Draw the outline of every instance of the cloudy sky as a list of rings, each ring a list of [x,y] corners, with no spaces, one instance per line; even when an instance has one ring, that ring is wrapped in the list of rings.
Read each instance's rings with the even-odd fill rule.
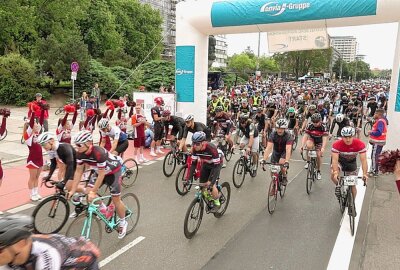
[[[362,26],[352,27],[332,28],[328,28],[328,34],[332,36],[353,36],[357,38],[358,45],[358,54],[366,55],[365,61],[370,64],[371,68],[392,69],[396,38],[397,34],[397,23],[392,23],[390,24],[382,24]],[[228,47],[228,55],[241,52],[249,46],[257,55],[258,43],[258,33],[253,33],[249,34],[243,34],[227,35]],[[260,54],[270,55],[268,51],[267,33],[261,33],[261,39]]]

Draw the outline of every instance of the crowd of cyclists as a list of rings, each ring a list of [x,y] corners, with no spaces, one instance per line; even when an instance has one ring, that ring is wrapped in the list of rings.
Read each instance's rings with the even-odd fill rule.
[[[162,153],[163,142],[175,140],[178,144],[178,152],[186,153],[189,149],[187,144],[189,132],[193,135],[191,148],[192,162],[187,178],[192,178],[198,161],[203,161],[199,179],[210,191],[215,209],[220,206],[217,183],[223,163],[223,154],[212,141],[216,136],[223,136],[230,152],[234,153],[236,149],[243,149],[253,162],[251,170],[256,171],[261,160],[262,165],[270,158],[271,163],[282,165],[282,185],[288,185],[287,172],[295,145],[299,144],[301,153],[313,150],[317,151],[317,179],[321,180],[321,159],[323,155],[329,155],[327,147],[328,140],[335,138],[331,152],[331,179],[335,186],[335,194],[339,197],[340,189],[338,178],[341,172],[358,175],[356,158],[360,156],[363,179],[366,183],[368,176],[378,174],[377,158],[385,142],[387,126],[386,114],[389,85],[388,81],[372,81],[349,83],[297,82],[271,78],[264,81],[253,81],[243,85],[216,90],[208,89],[207,123],[198,122],[192,113],[180,117],[163,108],[164,102],[161,97],[157,97],[151,110],[152,119],[146,119],[139,104],[128,100],[107,101],[107,110],[103,113],[98,109],[86,111],[86,119],[79,124],[78,132],[73,131],[80,105],[71,103],[60,120],[55,131],[47,131],[48,105],[41,100],[41,94],[36,94],[36,100],[29,104],[29,115],[24,127],[24,138],[30,152],[26,163],[30,174],[28,183],[31,201],[41,200],[37,187],[43,164],[42,148],[47,151],[51,165],[48,174],[41,180],[49,182],[58,166],[59,187],[68,189],[67,198],[73,198],[75,193],[87,194],[89,202],[96,198],[99,188],[104,184],[109,185],[113,204],[120,219],[118,238],[122,239],[126,235],[125,207],[121,199],[121,176],[123,169],[123,155],[129,146],[128,139],[134,137],[135,160],[143,162],[144,128],[154,124],[154,139],[151,145],[150,155],[155,157]],[[86,269],[97,269],[98,250],[94,248],[87,249],[88,242],[59,236],[42,236],[32,235],[29,229],[30,220],[19,217],[0,218],[0,253],[7,252],[8,260],[0,261],[0,265],[23,265],[27,269],[28,264],[40,265],[49,263],[47,257],[53,257],[50,261],[58,263],[78,254],[85,257],[86,261],[78,258],[67,260],[76,263],[85,263]],[[369,140],[373,147],[372,155],[373,164],[369,173],[366,161],[366,145],[361,139],[363,124],[369,120],[373,124]],[[85,186],[80,183],[85,166],[96,168],[98,177]],[[93,135],[97,127],[100,133],[100,143],[94,142]],[[52,253],[54,241],[63,251]],[[72,246],[81,251],[68,253]],[[134,129],[133,135],[126,130],[130,126]],[[114,110],[117,114],[117,121],[113,123]],[[50,254],[40,253],[40,249],[46,249]],[[89,250],[90,254],[85,256],[81,252]],[[28,250],[35,259],[31,261]],[[355,185],[351,191],[356,195]],[[76,217],[77,213],[72,213],[71,218]]]

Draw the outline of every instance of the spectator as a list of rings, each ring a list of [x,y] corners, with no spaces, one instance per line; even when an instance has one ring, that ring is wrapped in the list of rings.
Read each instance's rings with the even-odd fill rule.
[[[80,100],[80,120],[83,121],[85,120],[85,114],[87,107],[86,108],[88,101],[89,103],[89,98],[86,92],[83,92],[81,97]]]
[[[152,129],[152,128],[151,124],[150,127],[149,125],[145,131],[145,148],[150,148],[151,142],[152,142],[154,137],[154,133]]]
[[[376,176],[378,175],[379,168],[378,167],[378,158],[382,150],[382,149],[386,142],[387,124],[386,120],[384,119],[384,115],[385,111],[382,109],[377,109],[374,115],[375,122],[373,126],[371,131],[369,131],[369,138],[370,136],[369,142],[372,146],[371,159],[372,161],[370,174]]]
[[[28,114],[28,118],[31,118],[32,114],[37,120],[39,120],[41,116],[41,112],[44,111],[44,115],[43,126],[44,132],[47,132],[48,130],[48,117],[49,119],[48,107],[49,107],[46,101],[42,99],[42,94],[40,93],[36,93],[35,98],[36,98],[35,101],[30,103]],[[33,107],[35,105],[39,106],[40,110],[34,110]]]
[[[135,113],[131,118],[131,123],[135,130],[134,135],[135,133],[134,142],[134,159],[139,163],[143,163],[149,161],[143,157],[143,149],[145,145],[145,131],[146,127],[150,124],[146,121],[145,115],[141,114],[141,109],[142,109],[140,104],[137,104],[135,108]]]
[[[98,83],[95,83],[91,93],[91,96],[95,98],[96,109],[97,108],[99,108],[100,99],[101,97],[101,93]]]
[[[3,170],[1,162],[1,158],[0,161],[0,187],[1,187],[4,174],[3,176]],[[2,213],[4,212],[0,211],[0,215],[4,214]]]

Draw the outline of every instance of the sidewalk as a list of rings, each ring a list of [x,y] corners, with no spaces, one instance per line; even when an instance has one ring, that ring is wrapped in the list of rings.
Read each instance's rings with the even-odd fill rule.
[[[370,178],[369,184],[370,192],[370,199],[365,200],[370,203],[365,205],[365,211],[359,219],[363,219],[363,230],[360,230],[357,234],[358,247],[354,246],[353,257],[350,269],[355,269],[372,270],[381,269],[390,270],[399,269],[400,265],[400,196],[397,189],[393,175],[381,175],[376,178]]]

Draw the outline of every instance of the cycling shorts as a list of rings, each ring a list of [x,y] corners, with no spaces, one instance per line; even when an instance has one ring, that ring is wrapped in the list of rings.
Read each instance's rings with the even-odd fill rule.
[[[258,152],[259,150],[259,137],[257,136],[258,137],[254,137],[254,138],[251,151],[254,153]],[[244,136],[243,136],[240,141],[240,144],[244,144],[245,146],[246,147],[247,147],[249,142],[249,138],[248,138]]]
[[[220,164],[219,163],[218,168],[214,169],[216,165],[212,164],[204,163],[203,162],[200,174],[200,183],[205,183],[209,181],[211,182],[215,182],[219,177],[220,172],[221,168],[222,165]]]
[[[104,178],[102,185],[106,184],[110,189],[110,194],[113,196],[119,196],[121,193],[121,183],[122,179],[121,174],[121,170],[117,170],[114,174],[106,175]],[[91,178],[88,185],[89,187],[93,187],[97,178],[98,177],[91,177]]]
[[[285,159],[286,157],[286,151],[282,152],[278,152],[274,151],[273,152],[271,156],[271,163],[279,163],[280,158],[281,159]]]
[[[181,126],[179,129],[174,127],[173,129],[172,127],[171,134],[171,135],[176,137],[178,135],[177,139],[180,140],[181,140],[183,136],[183,132],[184,130]]]
[[[129,145],[129,141],[128,140],[124,140],[126,141],[118,142],[118,144],[116,148],[116,152],[119,154],[120,154],[126,151]]]

